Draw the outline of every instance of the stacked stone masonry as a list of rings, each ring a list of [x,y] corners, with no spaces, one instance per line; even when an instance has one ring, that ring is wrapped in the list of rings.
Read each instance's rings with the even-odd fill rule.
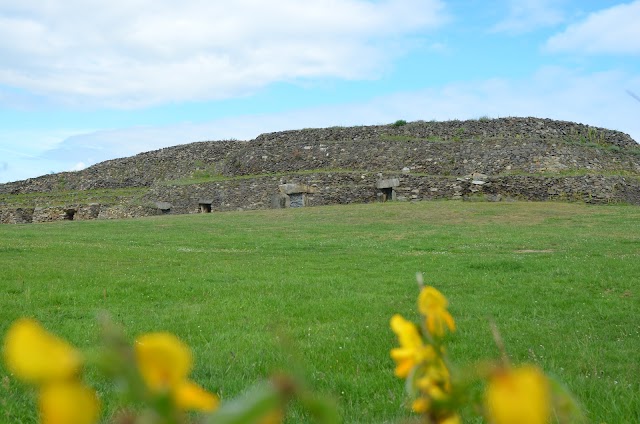
[[[0,223],[46,222],[60,220],[109,219],[166,214],[172,214],[372,202],[385,200],[416,201],[440,199],[487,200],[574,200],[596,203],[622,202],[640,205],[640,146],[626,134],[576,123],[534,118],[503,118],[492,120],[433,122],[415,122],[400,126],[391,125],[342,128],[310,129],[264,134],[251,141],[219,141],[192,143],[100,163],[82,171],[56,174],[0,185]],[[140,188],[143,194],[137,198],[121,196],[116,203],[96,203],[51,204],[51,193],[115,189]],[[31,195],[32,204],[12,207],[12,196]]]

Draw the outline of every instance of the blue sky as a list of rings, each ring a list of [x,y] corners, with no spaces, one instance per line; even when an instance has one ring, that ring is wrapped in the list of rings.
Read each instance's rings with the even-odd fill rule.
[[[640,93],[640,1],[543,0],[461,1],[427,0],[237,0],[233,2],[213,0],[112,0],[108,2],[80,0],[0,0],[0,182],[14,181],[53,172],[80,169],[104,160],[200,140],[251,139],[263,132],[310,127],[386,124],[396,120],[469,119],[482,117],[533,116],[569,120],[621,130],[640,142],[640,102],[628,93]]]

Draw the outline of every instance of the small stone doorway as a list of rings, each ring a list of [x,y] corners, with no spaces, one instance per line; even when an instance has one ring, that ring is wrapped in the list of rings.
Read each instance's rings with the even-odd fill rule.
[[[199,205],[200,213],[211,213],[212,211],[212,204],[210,203],[200,203]]]
[[[382,193],[381,200],[383,202],[394,199],[394,189],[391,187],[387,187],[389,188],[384,188],[380,189]]]
[[[66,209],[65,211],[64,209],[64,214],[63,219],[71,221],[74,220],[74,217],[77,211],[74,209]]]
[[[399,186],[399,179],[395,178],[391,178],[387,179],[381,179],[376,182],[377,193],[377,197],[379,201],[384,202],[389,201],[396,200],[396,192],[395,188]]]
[[[271,205],[274,208],[299,208],[308,206],[309,197],[308,196],[316,191],[315,187],[304,184],[292,183],[283,183],[278,186],[278,193],[272,196]]]
[[[156,207],[159,209],[161,214],[170,214],[171,212],[172,205],[170,203],[166,202],[156,201],[158,202],[155,202]]]

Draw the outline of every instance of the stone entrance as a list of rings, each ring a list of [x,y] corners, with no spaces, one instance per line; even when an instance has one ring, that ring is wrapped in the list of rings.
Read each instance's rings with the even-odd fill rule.
[[[74,209],[65,209],[64,211],[63,220],[70,220],[70,221],[74,220],[74,217],[77,211]]]
[[[316,192],[313,187],[303,184],[288,183],[279,185],[279,192],[272,197],[271,204],[273,208],[298,208],[307,206],[307,195]]]
[[[160,210],[161,214],[170,214],[171,212],[172,205],[170,204],[171,203],[158,201],[159,202],[155,202],[156,207]]]
[[[396,192],[395,188],[399,186],[399,178],[391,178],[389,179],[382,179],[377,181],[376,186],[378,190],[376,197],[377,197],[378,201],[384,202],[394,200],[396,200]]]

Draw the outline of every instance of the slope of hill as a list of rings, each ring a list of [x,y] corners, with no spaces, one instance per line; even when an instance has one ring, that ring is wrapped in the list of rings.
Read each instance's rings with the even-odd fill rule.
[[[81,171],[61,173],[0,185],[0,221],[5,223],[49,221],[63,219],[117,218],[168,213],[187,213],[393,200],[419,201],[439,198],[500,200],[507,199],[545,200],[577,200],[596,203],[621,202],[640,204],[640,146],[625,133],[570,122],[533,118],[501,118],[462,121],[397,123],[389,125],[308,129],[264,134],[251,141],[209,141],[177,146],[103,162]]]

